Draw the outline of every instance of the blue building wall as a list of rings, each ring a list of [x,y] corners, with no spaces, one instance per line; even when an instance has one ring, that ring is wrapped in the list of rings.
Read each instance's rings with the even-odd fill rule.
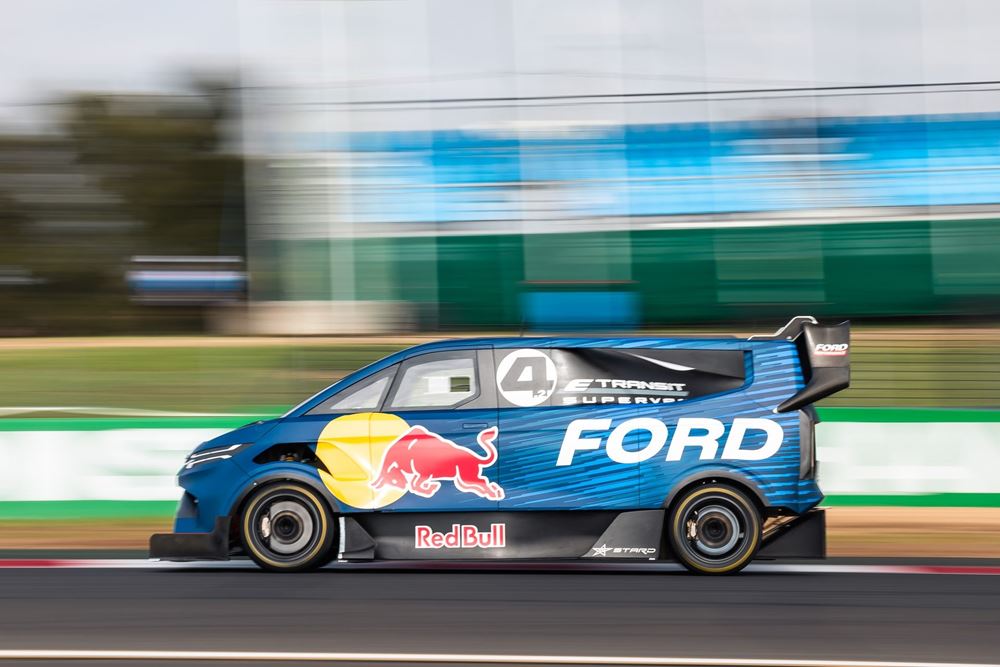
[[[564,131],[490,131],[370,132],[302,138],[305,148],[348,150],[353,156],[351,209],[356,222],[482,221],[543,218],[549,214],[565,217],[689,215],[857,207],[989,204],[1000,202],[1000,114],[966,114],[770,120],[743,122],[566,127]]]

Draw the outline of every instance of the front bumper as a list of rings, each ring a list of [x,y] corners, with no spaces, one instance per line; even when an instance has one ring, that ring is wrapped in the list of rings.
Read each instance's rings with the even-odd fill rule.
[[[215,519],[214,528],[208,533],[169,533],[155,534],[150,537],[149,550],[149,558],[173,561],[204,560],[229,560],[229,517],[220,516]]]

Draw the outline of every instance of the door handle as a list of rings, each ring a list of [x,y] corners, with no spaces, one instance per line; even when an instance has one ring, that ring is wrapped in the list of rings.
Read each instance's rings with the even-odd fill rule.
[[[475,429],[482,430],[488,428],[489,424],[486,422],[472,422],[470,423],[463,423],[462,426],[463,429]]]

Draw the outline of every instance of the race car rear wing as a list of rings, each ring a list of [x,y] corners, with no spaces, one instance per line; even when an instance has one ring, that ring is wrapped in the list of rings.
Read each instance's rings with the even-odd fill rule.
[[[850,363],[849,359],[850,337],[850,322],[846,321],[836,325],[821,326],[812,316],[797,316],[771,336],[752,336],[750,340],[779,339],[794,341],[798,348],[807,385],[798,392],[784,401],[776,408],[776,412],[788,412],[802,408],[848,387],[850,382]]]

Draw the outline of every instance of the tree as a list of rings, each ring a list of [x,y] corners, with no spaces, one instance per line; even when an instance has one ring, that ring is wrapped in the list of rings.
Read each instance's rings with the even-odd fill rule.
[[[235,89],[215,80],[193,80],[191,95],[126,96],[89,94],[76,96],[68,105],[67,133],[78,151],[80,162],[100,169],[104,188],[120,197],[128,216],[138,221],[134,251],[149,254],[244,254],[243,164],[241,156],[227,149],[226,133],[237,118]]]
[[[186,94],[130,95],[90,93],[72,95],[56,105],[63,111],[62,134],[0,137],[0,306],[5,316],[0,323],[0,335],[15,333],[81,334],[198,329],[202,324],[202,311],[194,307],[171,309],[169,313],[132,302],[124,276],[133,255],[244,255],[243,159],[227,140],[227,132],[238,120],[235,89],[220,81],[192,79]]]

